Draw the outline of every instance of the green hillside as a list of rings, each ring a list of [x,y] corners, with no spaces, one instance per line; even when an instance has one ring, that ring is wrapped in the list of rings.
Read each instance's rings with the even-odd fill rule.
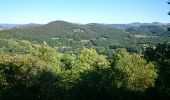
[[[8,30],[4,30],[0,31],[0,38],[7,39],[13,38],[11,39],[27,40],[32,42],[41,44],[45,41],[48,44],[53,47],[55,47],[64,52],[67,51],[74,51],[74,49],[79,48],[87,47],[100,48],[106,49],[108,48],[112,49],[121,48],[126,48],[131,51],[140,51],[145,48],[144,47],[144,46],[151,45],[155,45],[155,44],[164,42],[170,40],[169,33],[169,32],[160,26],[159,25],[155,26],[145,25],[142,24],[139,28],[139,25],[135,26],[133,23],[133,27],[126,29],[126,30],[113,27],[103,24],[92,23],[90,24],[76,24],[68,22],[62,21],[54,21],[47,24],[30,28],[20,28]],[[124,27],[129,27],[129,25],[124,25]]]

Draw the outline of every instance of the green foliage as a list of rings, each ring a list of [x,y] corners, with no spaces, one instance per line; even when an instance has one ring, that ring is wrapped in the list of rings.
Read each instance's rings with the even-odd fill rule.
[[[60,60],[56,51],[54,48],[50,47],[47,45],[41,45],[41,46],[32,51],[31,55],[37,57],[37,59],[43,60],[45,62],[51,65],[56,68],[56,71],[59,72],[60,72],[61,68],[60,67],[61,63],[60,65]]]
[[[158,75],[157,74],[157,70],[156,70],[154,65],[151,63],[146,62],[140,55],[133,53],[135,54],[130,54],[124,49],[122,49],[117,52],[115,60],[115,68],[116,82],[118,87],[124,87],[133,91],[143,91],[150,87],[153,87],[154,85],[154,83]]]
[[[73,67],[75,63],[74,59],[75,61],[75,57],[72,56],[68,54],[66,54],[61,57],[62,68],[66,70],[71,70]]]
[[[170,44],[165,42],[166,43],[160,44],[159,44],[155,47],[148,47],[144,53],[145,54],[145,58],[149,61],[151,61],[155,62],[155,63],[158,67],[159,71],[159,75],[158,79],[156,83],[156,90],[157,88],[160,93],[158,94],[166,95],[170,96],[170,76],[169,78],[170,74]]]
[[[0,48],[4,50],[4,53],[13,54],[28,54],[34,47],[32,43],[28,41],[24,40],[9,39],[0,39]]]
[[[77,57],[77,60],[76,58],[79,67],[77,68],[81,68],[86,70],[86,69],[88,70],[89,68],[89,70],[97,68],[102,69],[107,68],[109,67],[109,63],[105,57],[106,56],[100,55],[98,55],[96,51],[97,50],[92,49],[88,49],[87,48],[83,49]]]
[[[114,88],[113,72],[109,69],[97,69],[93,70],[87,70],[80,74],[80,76],[74,84],[73,88],[71,90],[71,94],[75,94],[70,97],[74,100],[81,100],[79,99],[86,100],[96,100],[111,99],[114,94],[115,96],[114,91],[115,91]]]
[[[55,90],[56,88],[52,85],[56,83],[52,83],[57,77],[53,67],[42,61],[33,57],[27,56],[23,56],[17,55],[15,56],[5,56],[1,58],[0,59],[0,88],[1,88],[0,92],[3,99],[26,99],[26,100],[33,99],[38,99],[42,98],[43,99],[49,98],[55,93],[51,93],[54,87]],[[50,91],[47,90],[50,89]],[[55,74],[55,78],[54,76]]]
[[[31,43],[27,41],[13,40],[14,39],[6,40],[8,39],[0,41],[3,43],[10,43],[9,47],[7,46],[2,46],[1,50],[2,52],[0,55],[0,99],[2,100],[17,99],[34,100],[78,100],[82,99],[87,100],[91,99],[95,100],[112,99],[120,100],[137,98],[142,100],[146,98],[150,97],[149,93],[156,93],[151,89],[157,88],[159,84],[162,94],[168,93],[168,84],[164,84],[169,81],[168,80],[169,71],[165,72],[169,69],[169,46],[158,46],[157,49],[152,49],[148,54],[155,55],[157,64],[153,66],[153,64],[144,60],[143,55],[135,53],[129,53],[124,49],[116,50],[106,49],[102,47],[94,49],[90,49],[86,48],[77,50],[75,54],[59,53],[53,48],[47,45],[36,45]],[[155,68],[158,64],[159,72],[158,70],[159,77],[157,78],[157,70]],[[150,56],[145,55],[148,61],[154,61],[150,60]],[[5,52],[10,50],[11,48],[14,48],[13,52]],[[157,79],[155,88],[155,82],[156,78]],[[167,89],[163,88],[164,85]],[[29,49],[29,52],[26,50]],[[11,43],[8,41],[12,41]],[[153,54],[151,53],[153,50]],[[158,82],[162,82],[161,84]],[[99,53],[98,55],[97,50]]]
[[[0,55],[4,55],[4,49],[2,48],[0,48]]]
[[[24,40],[20,41],[12,40],[14,39],[10,39],[9,38],[8,43],[9,52],[14,54],[15,53],[19,53],[24,54],[28,53],[33,49],[32,44],[28,41]]]

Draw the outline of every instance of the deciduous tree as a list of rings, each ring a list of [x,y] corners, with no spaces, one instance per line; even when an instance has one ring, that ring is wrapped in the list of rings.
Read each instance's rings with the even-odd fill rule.
[[[119,49],[116,55],[115,62],[115,74],[116,80],[115,80],[118,87],[123,87],[133,91],[143,91],[150,87],[154,86],[155,80],[156,79],[158,75],[157,76],[157,71],[152,63],[149,63],[142,58],[141,55],[135,53],[133,54],[128,53],[125,49],[121,49],[120,51]]]

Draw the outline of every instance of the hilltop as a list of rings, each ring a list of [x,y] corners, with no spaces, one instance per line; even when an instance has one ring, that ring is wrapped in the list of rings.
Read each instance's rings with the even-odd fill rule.
[[[154,23],[141,23],[119,24],[101,24],[97,23],[81,24],[77,24],[64,21],[54,21],[43,25],[37,24],[30,24],[18,26],[12,25],[14,27],[8,27],[9,29],[4,30],[0,31],[0,38],[7,39],[12,38],[22,40],[28,40],[32,42],[40,44],[44,41],[45,41],[50,45],[57,48],[67,49],[71,50],[74,48],[86,47],[103,48],[108,48],[112,49],[116,48],[120,48],[122,47],[131,50],[143,49],[145,45],[155,45],[155,44],[170,40],[170,32],[166,30],[168,29],[166,28],[170,26],[170,24],[165,24],[156,22]]]

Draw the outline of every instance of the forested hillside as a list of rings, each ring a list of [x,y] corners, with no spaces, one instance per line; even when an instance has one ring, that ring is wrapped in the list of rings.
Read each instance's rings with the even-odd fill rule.
[[[33,43],[41,44],[41,43],[45,42],[49,45],[53,47],[57,48],[62,52],[70,52],[75,53],[77,48],[78,49],[84,47],[89,47],[97,49],[101,49],[103,50],[108,49],[125,48],[129,51],[142,52],[145,48],[146,47],[150,45],[155,45],[159,43],[168,42],[169,42],[170,38],[169,31],[167,31],[167,26],[168,28],[169,24],[153,23],[145,23],[119,24],[99,24],[95,23],[87,24],[76,24],[63,21],[54,21],[47,24],[39,26],[12,29],[10,30],[4,30],[0,31],[0,38],[4,39],[8,39],[13,38],[11,39],[27,40],[32,42]]]

